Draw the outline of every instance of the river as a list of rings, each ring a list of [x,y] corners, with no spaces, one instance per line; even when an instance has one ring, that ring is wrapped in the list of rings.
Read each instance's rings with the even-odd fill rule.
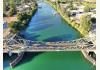
[[[32,18],[30,22],[28,27],[24,30],[20,31],[20,35],[24,37],[26,39],[36,41],[66,41],[76,39],[81,37],[79,32],[73,28],[69,25],[67,23],[53,8],[49,5],[45,3],[41,2],[43,3],[38,3],[38,7],[39,6],[37,11],[36,13]],[[55,13],[57,14],[54,14]]]
[[[71,52],[64,51],[62,52],[50,52],[38,53],[40,52],[36,53],[37,52],[31,53],[25,53],[24,57],[23,58],[19,64],[14,68],[13,69],[8,66],[7,67],[7,63],[6,66],[4,69],[5,70],[97,70],[94,68],[96,67],[92,65],[89,61],[85,59],[81,52],[76,51],[78,52],[73,52],[69,51]],[[5,58],[4,60],[6,60]]]
[[[26,39],[36,41],[64,41],[73,40],[81,37],[79,32],[73,28],[69,25],[62,18],[58,13],[56,14],[54,14],[54,12],[56,13],[56,12],[51,6],[47,4],[42,2],[43,3],[38,3],[39,7],[36,13],[32,18],[30,22],[28,27],[25,29],[21,31],[20,30],[20,35],[24,37]],[[4,57],[4,70],[96,70],[95,67],[96,66],[93,66],[90,62],[85,59],[81,52],[73,52],[75,51],[71,52],[72,51],[68,52],[67,51],[65,52],[48,52],[38,53],[40,52],[36,53],[35,52],[31,53],[25,53],[24,57],[23,58],[19,64],[14,68],[10,68],[9,64],[10,60],[8,56]]]

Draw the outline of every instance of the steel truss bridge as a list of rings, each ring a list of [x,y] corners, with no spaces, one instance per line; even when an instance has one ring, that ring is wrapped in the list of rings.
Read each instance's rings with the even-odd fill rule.
[[[82,38],[74,40],[68,41],[64,41],[52,42],[48,42],[34,41],[24,39],[17,35],[9,35],[8,37],[3,40],[3,44],[4,48],[3,46],[4,53],[6,53],[10,51],[17,53],[18,52],[24,51],[29,52],[44,51],[76,51],[85,50],[89,50],[93,51],[97,48],[96,47],[92,42],[90,38]]]

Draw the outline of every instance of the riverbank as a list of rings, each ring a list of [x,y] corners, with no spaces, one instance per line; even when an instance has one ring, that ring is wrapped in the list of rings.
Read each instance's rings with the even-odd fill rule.
[[[33,15],[33,17],[37,10],[37,4],[35,4],[35,6],[34,5],[30,7],[31,9],[27,9],[28,10],[28,12],[27,11],[25,12],[23,11],[23,12],[19,12],[16,15],[17,20],[16,21],[13,21],[7,24],[9,24],[8,26],[11,28],[11,31],[12,33],[18,33],[19,31],[25,29],[28,25]],[[34,7],[33,7],[34,6]]]
[[[81,28],[79,28],[79,23],[78,25],[75,21],[71,21],[69,17],[68,17],[64,14],[62,12],[59,8],[55,7],[57,6],[53,4],[49,1],[44,1],[47,3],[52,6],[56,11],[57,9],[57,11],[62,17],[66,22],[78,31],[79,31],[82,37],[86,37],[88,34],[89,33],[85,33],[82,29],[81,31]]]

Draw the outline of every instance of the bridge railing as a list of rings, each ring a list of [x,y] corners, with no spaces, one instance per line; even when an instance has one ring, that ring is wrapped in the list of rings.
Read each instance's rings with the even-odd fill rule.
[[[70,41],[64,41],[52,42],[47,42],[35,41],[28,40],[22,39],[11,39],[13,40],[9,39],[4,39],[3,42],[9,45],[10,44],[17,44],[15,43],[20,44],[25,44],[29,45],[36,44],[76,44],[81,43],[79,44],[87,43],[87,40],[83,39],[79,39]]]
[[[40,45],[36,46],[38,45],[30,46],[26,46],[25,48],[22,44],[22,46],[20,45],[19,44],[17,48],[16,45],[10,45],[13,47],[11,48],[8,47],[8,49],[10,49],[12,51],[51,51],[49,50],[53,51],[58,50],[62,51],[67,50],[79,50],[77,51],[82,50],[95,50],[97,48],[93,46],[94,47],[90,47],[86,45],[57,45],[59,46],[55,45],[46,45],[38,46]]]
[[[90,39],[91,38],[82,38],[74,40],[68,41],[64,41],[52,42],[48,42],[34,41],[24,39],[20,37],[18,37],[16,35],[14,36],[12,37],[14,38],[6,39],[3,40],[4,44],[3,42],[4,48],[6,47],[7,48],[8,46],[8,49],[16,50],[25,49],[30,49],[31,47],[32,50],[36,49],[40,50],[38,49],[56,49],[54,48],[59,49],[59,48],[62,49],[60,48],[65,49],[84,49],[82,48],[89,49],[94,49],[95,47],[95,46],[92,42],[91,44],[89,43]]]

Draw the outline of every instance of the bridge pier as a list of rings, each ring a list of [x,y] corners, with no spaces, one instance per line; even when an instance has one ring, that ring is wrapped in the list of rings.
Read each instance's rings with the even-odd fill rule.
[[[83,50],[81,51],[85,58],[94,65],[96,65],[96,60],[94,59],[90,56],[89,57],[89,52],[86,51],[88,50]]]
[[[19,54],[18,53],[18,57],[10,63],[11,68],[14,68],[21,60],[23,58],[24,52],[23,52]]]

